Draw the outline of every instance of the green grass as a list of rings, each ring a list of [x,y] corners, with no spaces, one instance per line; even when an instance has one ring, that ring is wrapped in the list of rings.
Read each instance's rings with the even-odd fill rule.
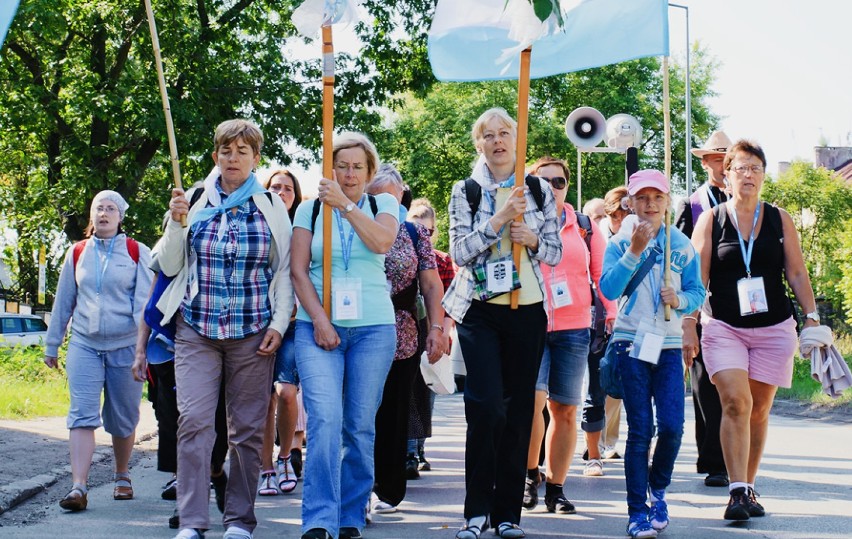
[[[0,413],[0,419],[26,419],[47,416],[61,416],[68,412],[69,396],[64,370],[64,352],[60,361],[61,370],[49,369],[43,362],[43,348],[0,348]]]

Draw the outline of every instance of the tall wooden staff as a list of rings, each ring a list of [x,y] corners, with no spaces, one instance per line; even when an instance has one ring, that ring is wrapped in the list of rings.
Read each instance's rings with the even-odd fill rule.
[[[150,0],[144,0],[145,4],[154,53],[157,74],[166,123],[173,175],[173,179],[175,188],[182,189],[182,183],[176,141],[173,123],[165,81],[157,29],[153,11]],[[184,214],[181,218],[181,224],[184,228],[188,225]]]
[[[334,116],[334,54],[331,22],[327,21],[322,27],[323,53],[323,178],[333,179],[333,138]],[[332,267],[331,250],[332,210],[328,204],[323,204],[323,287],[322,302],[326,315],[331,319],[331,273]]]
[[[669,73],[668,56],[663,56],[663,104],[664,126],[664,142],[665,176],[670,183],[671,176],[671,133],[670,110],[669,81]],[[665,234],[664,271],[664,282],[666,287],[671,286],[671,233],[669,205],[668,203],[664,214]],[[671,320],[671,305],[665,304],[665,321]]]
[[[531,46],[521,51],[520,62],[520,69],[518,87],[518,102],[515,177],[514,186],[520,187],[525,185],[525,173],[528,121]],[[520,274],[521,248],[520,243],[513,243],[512,249],[514,266]],[[511,291],[510,302],[510,308],[518,309],[519,289]],[[523,222],[523,214],[515,217],[515,222]],[[517,196],[524,196],[523,191]]]

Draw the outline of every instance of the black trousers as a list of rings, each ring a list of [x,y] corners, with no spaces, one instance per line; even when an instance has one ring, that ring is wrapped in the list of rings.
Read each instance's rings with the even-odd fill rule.
[[[420,355],[416,354],[410,358],[394,361],[385,382],[382,400],[376,415],[376,428],[374,452],[375,466],[375,478],[374,491],[379,499],[394,506],[399,504],[405,497],[407,483],[406,474],[406,464],[408,439],[409,403],[415,376],[419,371]]]
[[[526,471],[526,463],[534,405],[535,385],[542,356],[547,325],[546,313],[541,303],[520,306],[515,311],[506,306],[473,301],[462,322],[456,327],[467,371],[464,396],[467,425],[465,460],[466,493],[464,515],[466,519],[489,514],[494,525],[504,522],[519,523]]]
[[[711,381],[703,361],[703,354],[699,352],[690,369],[690,376],[695,414],[695,428],[698,457],[697,462],[697,472],[705,474],[727,474],[720,439],[720,430],[722,415],[722,409],[718,392],[715,386]],[[697,325],[699,340],[701,336],[701,326]]]
[[[157,469],[164,472],[177,473],[177,434],[179,413],[177,407],[176,386],[173,360],[163,363],[149,366],[154,383],[149,385],[149,398],[152,402],[158,425],[158,438]],[[216,413],[215,428],[217,433],[211,458],[212,471],[216,472],[222,469],[228,452],[228,438],[224,400],[224,391],[220,391],[220,398]]]

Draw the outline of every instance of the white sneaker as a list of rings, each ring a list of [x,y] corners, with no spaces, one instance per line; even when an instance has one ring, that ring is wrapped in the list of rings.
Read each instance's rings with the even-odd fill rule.
[[[614,459],[618,459],[622,458],[618,452],[615,446],[605,446],[602,450],[603,459],[608,459],[606,460]]]
[[[252,533],[236,526],[232,524],[225,532],[222,539],[252,539],[253,537]]]
[[[604,475],[602,464],[601,460],[597,459],[590,459],[586,464],[583,473],[584,476],[591,477],[599,477]]]
[[[173,539],[202,539],[203,537],[197,530],[189,528],[183,528],[179,532]]]
[[[371,497],[372,508],[371,509],[372,513],[379,514],[388,514],[393,513],[397,511],[397,506],[388,503],[381,500],[373,493]]]

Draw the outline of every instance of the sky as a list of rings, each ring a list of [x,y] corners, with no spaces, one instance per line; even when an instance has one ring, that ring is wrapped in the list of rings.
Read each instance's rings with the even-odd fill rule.
[[[814,160],[814,147],[823,142],[831,146],[852,146],[852,38],[849,33],[849,23],[852,19],[852,0],[682,0],[674,3],[688,7],[690,42],[700,41],[719,64],[713,89],[718,95],[709,100],[710,109],[721,118],[720,126],[731,139],[748,138],[757,141],[766,152],[769,174],[776,174],[779,161]],[[669,7],[670,54],[681,63],[686,52],[685,9]],[[335,27],[335,46],[338,51],[357,53],[357,45],[350,30]],[[319,169],[313,167],[300,175],[305,194],[315,195]],[[697,181],[701,182],[703,172],[694,166]]]

